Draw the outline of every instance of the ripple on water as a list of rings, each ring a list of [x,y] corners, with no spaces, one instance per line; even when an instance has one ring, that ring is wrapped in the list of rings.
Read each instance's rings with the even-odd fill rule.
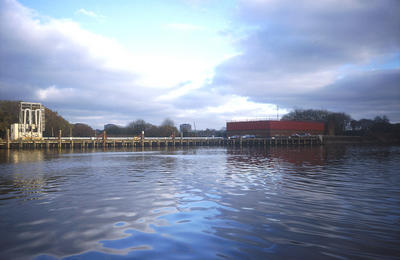
[[[4,258],[69,259],[182,259],[186,258],[205,259],[225,258],[242,259],[299,259],[354,258],[389,259],[399,255],[400,176],[397,172],[400,160],[400,147],[313,147],[277,147],[254,149],[211,148],[140,151],[66,153],[35,151],[31,153],[15,151],[0,155],[14,157],[0,163],[0,220],[0,249]]]

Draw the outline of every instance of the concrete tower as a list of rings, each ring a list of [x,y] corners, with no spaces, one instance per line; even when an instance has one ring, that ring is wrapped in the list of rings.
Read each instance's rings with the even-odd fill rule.
[[[39,103],[21,102],[20,104],[19,119],[19,123],[11,125],[11,140],[24,139],[39,139],[43,137],[43,132],[45,129],[45,113],[44,106]]]

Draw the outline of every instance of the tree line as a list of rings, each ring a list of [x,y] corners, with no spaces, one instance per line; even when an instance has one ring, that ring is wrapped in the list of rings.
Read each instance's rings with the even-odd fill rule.
[[[343,135],[348,129],[349,124],[352,120],[351,116],[342,112],[338,113],[325,110],[305,109],[307,110],[301,109],[296,109],[288,113],[281,118],[281,120],[309,121],[314,121],[326,123],[325,124],[326,135],[330,132],[336,135]]]
[[[112,124],[105,125],[104,129],[108,136],[140,136],[143,130],[146,136],[157,137],[168,137],[173,135],[179,137],[181,134],[185,137],[226,137],[226,132],[225,128],[220,130],[210,129],[190,131],[183,131],[182,133],[177,129],[173,120],[167,118],[158,126],[149,123],[142,119],[138,119],[127,124],[127,126],[120,126]]]
[[[305,109],[296,109],[282,116],[281,120],[310,121],[324,122],[326,131],[325,134],[366,136],[376,138],[389,138],[400,140],[400,124],[391,124],[389,120],[386,116],[378,116],[373,119],[365,119],[355,120],[348,114],[341,112],[333,112],[325,110]],[[146,136],[159,137],[166,137],[174,135],[178,137],[180,133],[171,119],[167,118],[159,126],[149,123],[142,119],[138,119],[131,122],[124,126],[119,126],[114,124],[110,124],[103,126],[108,136],[140,136],[143,130]],[[44,136],[49,137],[57,137],[60,129],[63,137],[73,136],[76,137],[92,137],[101,134],[103,130],[96,130],[84,123],[79,123],[71,124],[56,112],[48,108],[45,108],[45,127]],[[19,101],[0,101],[0,138],[5,138],[6,132],[12,123],[18,123]],[[226,137],[226,131],[224,128],[220,130],[211,129],[192,131],[182,133],[186,137]]]
[[[60,129],[63,137],[74,136],[95,136],[95,131],[89,125],[81,123],[71,124],[60,115],[56,112],[46,107],[45,108],[45,130],[43,135],[47,137],[54,137],[58,136]],[[18,121],[19,114],[19,105],[20,101],[8,101],[0,100],[0,138],[5,138],[7,129],[10,129],[11,124],[20,122]]]
[[[149,123],[142,119],[138,119],[127,124],[127,126],[120,126],[113,124],[109,124],[104,126],[104,130],[106,131],[107,136],[140,136],[143,130],[146,136],[159,137],[168,137],[173,135],[178,137],[179,132],[172,120],[167,118],[162,122],[160,126],[152,125],[154,124]]]
[[[113,124],[108,124],[104,126],[107,136],[140,136],[143,130],[146,136],[159,137],[180,136],[180,132],[176,127],[174,122],[171,119],[167,118],[159,126],[149,123],[142,119],[138,119],[131,122],[124,126],[120,126]],[[104,130],[96,130],[84,123],[79,123],[71,124],[69,122],[56,112],[46,107],[45,108],[45,130],[43,134],[46,137],[57,137],[60,129],[62,137],[67,137],[71,136],[78,137],[92,137],[100,135]],[[0,101],[0,138],[5,138],[6,130],[10,128],[11,124],[18,122],[19,105],[20,101]],[[207,130],[192,131],[184,134],[184,136],[226,136],[225,130],[205,129]]]
[[[106,131],[108,136],[136,136],[140,135],[142,131],[145,131],[146,136],[165,137],[173,135],[178,136],[179,132],[171,119],[165,119],[160,126],[157,126],[139,119],[131,122],[126,126],[119,126],[111,124],[106,125],[104,130]],[[46,137],[57,137],[60,129],[62,137],[67,137],[71,136],[78,137],[92,137],[97,136],[102,133],[102,130],[96,130],[84,123],[77,123],[73,124],[69,122],[56,112],[46,107],[45,108],[45,130],[43,134]],[[0,138],[5,138],[7,129],[10,129],[11,124],[18,123],[19,105],[20,101],[4,101],[0,100]]]
[[[365,119],[355,120],[349,115],[342,112],[333,112],[325,110],[306,109],[308,110],[300,109],[296,109],[283,116],[281,120],[313,121],[323,122],[325,125],[325,134],[344,135],[359,136],[363,136],[380,139],[391,139],[400,140],[400,124],[391,124],[387,116],[377,116],[373,119]]]

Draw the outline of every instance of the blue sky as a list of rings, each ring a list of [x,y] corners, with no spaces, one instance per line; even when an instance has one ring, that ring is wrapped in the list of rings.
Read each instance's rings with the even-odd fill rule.
[[[171,51],[175,55],[179,55],[192,57],[219,58],[225,54],[233,53],[233,47],[219,36],[219,32],[229,27],[230,19],[230,14],[234,8],[234,1],[214,1],[210,4],[205,6],[187,3],[183,1],[125,1],[105,1],[66,1],[62,4],[56,1],[21,1],[21,3],[37,11],[41,14],[53,18],[74,20],[84,29],[106,37],[115,39],[132,52],[138,53],[164,54]]]
[[[142,59],[154,59],[158,61],[166,62],[173,66],[164,67],[160,70],[166,71],[170,74],[178,74],[170,70],[180,70],[187,69],[186,63],[192,66],[195,74],[200,74],[199,70],[209,71],[225,58],[235,54],[234,47],[219,33],[229,27],[230,17],[235,5],[234,1],[213,1],[205,5],[200,5],[195,2],[175,1],[113,1],[111,5],[109,1],[67,1],[65,5],[55,1],[20,1],[24,5],[37,11],[40,15],[44,15],[43,20],[47,18],[66,19],[77,22],[82,29],[114,40],[129,51],[132,56]],[[150,68],[144,73],[149,73],[153,79],[155,70],[154,61]],[[174,84],[186,81],[180,77],[175,78]],[[168,74],[164,72],[158,71],[159,74]]]
[[[239,0],[235,1],[199,0],[152,1],[30,1],[0,0],[0,98],[41,102],[74,123],[83,122],[100,129],[107,122],[123,125],[140,118],[157,125],[168,117],[177,123],[196,123],[197,128],[222,128],[228,120],[245,119],[276,118],[276,106],[281,115],[295,108],[311,108],[345,112],[357,119],[386,115],[394,122],[400,122],[400,37],[398,31],[400,27],[400,2],[395,0],[292,1],[280,0]]]

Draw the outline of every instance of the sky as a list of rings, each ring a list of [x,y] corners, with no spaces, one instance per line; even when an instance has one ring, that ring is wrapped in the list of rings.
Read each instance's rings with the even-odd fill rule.
[[[294,109],[323,109],[336,112],[344,112],[357,119],[386,115],[393,122],[400,122],[400,14],[400,1],[396,0],[180,0],[149,0],[143,1],[113,0],[58,1],[44,0],[0,0],[0,99],[40,102],[73,123],[86,123],[95,128],[102,129],[104,124],[126,125],[133,120],[140,119],[158,125],[166,118],[172,119],[176,124],[189,123],[200,129],[210,128],[221,129],[229,120],[275,119]]]

